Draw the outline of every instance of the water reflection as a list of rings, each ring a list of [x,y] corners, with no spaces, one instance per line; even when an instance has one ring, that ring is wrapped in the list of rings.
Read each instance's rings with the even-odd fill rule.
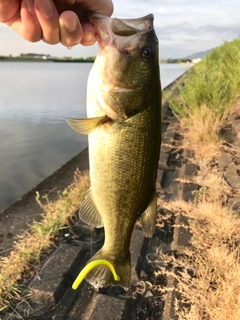
[[[68,126],[66,122],[48,123],[35,123],[28,120],[8,120],[4,123],[9,130],[1,131],[1,145],[0,168],[1,173],[0,186],[0,210],[5,208],[45,178],[87,146],[87,136],[81,135],[75,132]]]

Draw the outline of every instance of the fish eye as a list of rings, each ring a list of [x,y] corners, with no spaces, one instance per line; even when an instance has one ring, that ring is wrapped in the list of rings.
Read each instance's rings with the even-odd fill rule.
[[[149,60],[153,55],[153,51],[150,49],[152,48],[146,47],[142,49],[141,52],[142,57]]]

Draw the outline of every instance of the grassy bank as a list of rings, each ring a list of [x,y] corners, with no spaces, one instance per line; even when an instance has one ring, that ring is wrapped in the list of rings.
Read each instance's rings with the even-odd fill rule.
[[[189,74],[185,86],[180,89],[180,94],[178,98],[171,99],[170,103],[173,110],[181,117],[189,117],[190,123],[192,117],[196,117],[201,111],[202,107],[205,106],[216,118],[224,120],[230,111],[240,92],[240,38],[232,42],[226,42],[220,47],[211,52],[206,58],[195,66]]]
[[[211,52],[203,61],[199,63],[190,71],[185,85],[180,90],[179,97],[170,99],[170,105],[180,120],[182,127],[186,127],[189,131],[188,138],[192,145],[199,144],[206,145],[207,150],[199,148],[199,152],[208,152],[217,148],[222,138],[221,133],[224,124],[230,112],[232,112],[238,100],[240,92],[240,38],[232,42],[226,42],[220,47]]]
[[[36,195],[36,200],[39,204],[42,210],[42,218],[41,222],[34,222],[29,231],[24,233],[15,244],[13,249],[8,257],[0,258],[0,311],[4,309],[15,299],[21,299],[22,293],[22,281],[35,273],[39,266],[40,259],[42,255],[47,253],[54,243],[59,235],[60,231],[68,227],[70,223],[76,214],[89,187],[89,177],[87,173],[83,174],[76,172],[75,177],[75,181],[61,194],[59,194],[59,198],[57,201],[53,202],[48,201],[47,195]]]
[[[182,271],[175,275],[178,283],[176,290],[181,298],[175,301],[176,311],[180,320],[211,320],[240,319],[240,252],[239,248],[240,240],[240,219],[232,210],[229,199],[240,194],[240,190],[231,188],[223,177],[223,169],[218,166],[218,158],[225,153],[231,154],[233,163],[240,163],[240,151],[225,142],[224,128],[228,123],[228,117],[232,112],[236,112],[240,115],[240,103],[239,99],[240,91],[240,40],[238,39],[230,43],[226,43],[209,54],[206,59],[194,67],[187,79],[185,86],[181,87],[179,96],[170,100],[172,108],[180,121],[188,148],[194,151],[195,156],[193,162],[199,166],[199,174],[193,182],[201,186],[200,190],[195,193],[195,199],[193,203],[187,203],[183,201],[167,204],[174,211],[189,216],[192,248],[185,252],[185,257],[174,261],[175,266]]]

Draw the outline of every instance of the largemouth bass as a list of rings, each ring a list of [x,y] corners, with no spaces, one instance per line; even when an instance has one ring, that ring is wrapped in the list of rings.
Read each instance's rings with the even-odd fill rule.
[[[88,79],[87,102],[87,119],[67,119],[72,128],[81,133],[89,134],[89,152],[91,188],[80,209],[79,215],[83,221],[95,227],[105,227],[105,241],[101,250],[94,255],[90,261],[101,259],[109,261],[114,267],[120,278],[119,282],[115,281],[111,272],[106,265],[97,266],[85,278],[95,287],[101,287],[111,285],[120,285],[125,288],[129,287],[131,275],[130,253],[129,249],[132,233],[136,222],[139,218],[145,237],[152,237],[155,229],[157,208],[156,191],[156,181],[161,139],[161,93],[158,52],[158,41],[153,26],[153,14],[137,19],[125,19],[109,18],[95,13],[90,19],[95,29],[99,48],[98,54]]]

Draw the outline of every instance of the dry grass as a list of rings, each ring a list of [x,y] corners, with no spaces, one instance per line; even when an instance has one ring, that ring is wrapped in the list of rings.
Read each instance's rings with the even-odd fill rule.
[[[230,208],[223,208],[219,202],[211,203],[203,201],[192,212],[191,217],[194,212],[194,219],[190,226],[191,233],[193,234],[192,241],[193,249],[186,252],[188,259],[188,266],[195,277],[186,277],[187,272],[186,269],[182,271],[182,275],[179,277],[178,290],[181,294],[181,301],[176,301],[177,311],[180,320],[224,320],[229,319],[234,320],[240,319],[240,252],[239,248],[240,238],[240,220],[232,214]],[[189,303],[191,307],[185,308],[181,306],[183,300]]]
[[[219,133],[222,127],[229,114],[233,111],[234,106],[239,104],[240,83],[239,79],[240,61],[239,57],[240,39],[238,38],[231,42],[226,42],[221,46],[215,49],[204,59],[190,70],[187,78],[182,86],[179,86],[179,94],[171,98],[169,102],[173,110],[179,118],[183,127],[187,127],[189,130],[187,137],[191,144],[194,144],[198,156],[203,157],[207,155],[209,159],[217,152],[220,141]],[[200,144],[199,149],[197,146]]]
[[[178,284],[175,290],[179,293],[181,298],[176,299],[175,303],[176,311],[180,320],[240,320],[240,220],[238,216],[232,212],[231,207],[227,205],[228,198],[232,196],[233,191],[227,184],[217,166],[212,166],[210,161],[204,161],[203,158],[197,162],[200,167],[200,172],[195,181],[203,187],[195,194],[195,201],[187,203],[183,201],[172,202],[164,205],[165,207],[174,212],[186,215],[189,219],[189,228],[192,235],[191,243],[192,247],[186,251],[184,257],[168,262],[179,271],[173,275],[177,280]],[[201,143],[197,147],[202,148]],[[164,257],[166,261],[170,258]]]
[[[187,143],[186,147],[188,148],[190,147],[195,152],[195,156],[198,160],[204,158],[205,160],[214,158],[218,154],[219,150],[219,146],[221,145],[222,141],[219,136],[219,133],[223,125],[223,121],[216,117],[214,113],[204,104],[201,108],[195,109],[193,113],[187,118],[180,118],[180,123],[182,128],[188,128],[185,132],[185,140]]]
[[[221,135],[223,129],[230,114],[239,112],[240,101],[239,97],[240,87],[239,75],[240,61],[239,56],[240,38],[230,43],[225,42],[223,46],[215,50],[204,60],[191,70],[183,86],[179,86],[180,93],[171,99],[170,93],[166,93],[165,100],[170,98],[170,105],[178,118],[184,133],[184,147],[193,151],[194,157],[193,161],[199,166],[199,174],[195,181],[182,177],[177,180],[186,183],[194,182],[203,187],[195,195],[195,201],[187,203],[182,201],[161,204],[167,209],[177,214],[186,215],[189,219],[189,226],[175,225],[175,228],[190,228],[192,246],[177,258],[172,255],[161,255],[161,259],[164,263],[162,269],[157,272],[156,277],[164,275],[174,278],[177,282],[177,288],[168,288],[177,291],[175,306],[175,310],[179,320],[240,320],[240,220],[228,204],[228,199],[236,193],[240,194],[240,190],[232,190],[223,178],[223,174],[218,167],[218,158],[222,152],[227,152],[238,162],[240,158],[240,151],[226,143]]]
[[[58,200],[54,202],[49,202],[46,196],[44,198],[48,201],[44,205],[41,203],[39,193],[37,196],[37,200],[44,213],[41,222],[36,222],[31,226],[30,231],[24,233],[15,244],[10,256],[0,259],[0,311],[4,309],[10,302],[13,298],[20,298],[20,294],[21,290],[19,284],[22,279],[34,272],[33,271],[33,263],[36,267],[37,262],[39,262],[41,254],[47,251],[54,243],[56,237],[61,229],[66,228],[68,224],[74,216],[79,208],[86,192],[89,187],[89,177],[87,173],[82,175],[80,172],[76,172],[74,182],[60,195]]]

